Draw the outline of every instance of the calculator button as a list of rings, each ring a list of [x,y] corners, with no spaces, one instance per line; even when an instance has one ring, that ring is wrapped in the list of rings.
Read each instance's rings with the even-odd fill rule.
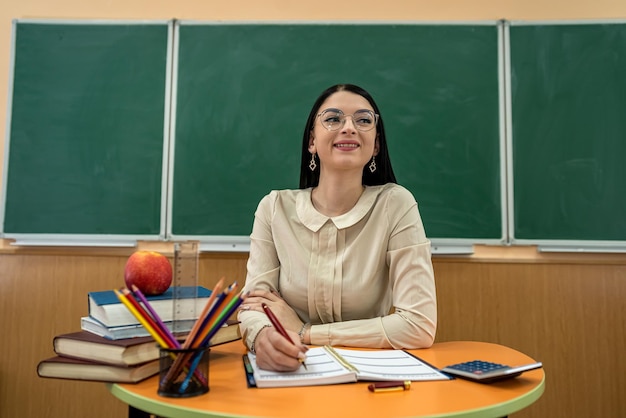
[[[450,366],[452,368],[465,371],[474,374],[479,375],[497,370],[505,369],[509,368],[508,366],[496,363],[474,360],[476,361],[471,361],[457,364]]]

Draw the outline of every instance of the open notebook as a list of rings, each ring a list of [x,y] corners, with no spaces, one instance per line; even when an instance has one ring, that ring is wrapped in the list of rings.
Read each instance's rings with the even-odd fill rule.
[[[253,385],[252,380],[258,388],[324,385],[362,381],[417,381],[450,380],[449,376],[404,350],[364,350],[340,349],[327,346],[310,348],[307,353],[306,364],[306,369],[302,366],[294,372],[277,372],[260,369],[256,363],[256,356],[249,352],[244,355],[244,363],[248,377],[249,385]]]

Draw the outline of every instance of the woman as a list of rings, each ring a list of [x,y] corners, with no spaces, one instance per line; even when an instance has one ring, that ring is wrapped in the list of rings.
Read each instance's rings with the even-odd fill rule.
[[[259,366],[269,370],[288,371],[297,369],[307,350],[306,345],[338,345],[358,347],[408,349],[428,347],[433,343],[436,329],[436,296],[429,241],[426,237],[415,199],[409,191],[397,184],[388,154],[383,121],[377,106],[370,94],[358,86],[344,84],[331,87],[322,93],[313,106],[303,136],[300,189],[273,191],[262,199],[256,211],[244,290],[249,293],[240,308],[239,317],[244,342],[250,350],[256,353]],[[290,335],[292,344],[272,327],[262,308],[262,302],[268,305]]]

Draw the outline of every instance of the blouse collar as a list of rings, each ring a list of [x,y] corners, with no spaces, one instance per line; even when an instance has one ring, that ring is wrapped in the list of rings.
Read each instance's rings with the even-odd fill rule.
[[[344,229],[352,226],[364,218],[366,214],[370,211],[383,187],[381,186],[367,186],[354,207],[346,213],[335,217],[329,217],[318,212],[313,205],[311,197],[312,188],[305,189],[301,193],[297,195],[296,204],[296,208],[297,216],[304,225],[313,232],[317,232],[325,223],[329,221],[333,222],[338,229]]]

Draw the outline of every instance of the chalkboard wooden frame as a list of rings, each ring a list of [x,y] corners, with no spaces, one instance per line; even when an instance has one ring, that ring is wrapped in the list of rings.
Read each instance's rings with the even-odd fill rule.
[[[508,181],[508,234],[511,245],[536,245],[542,251],[626,252],[626,169],[623,162],[626,147],[626,20],[602,20],[597,21],[510,21],[505,25],[505,37],[509,53],[507,57],[507,121],[509,158]],[[553,137],[560,137],[560,142],[554,142]]]
[[[138,239],[165,239],[165,210],[167,199],[167,157],[172,21],[76,21],[32,19],[15,19],[13,23],[13,45],[4,168],[1,213],[2,237],[15,239],[20,245],[56,245],[123,246],[135,245]]]

